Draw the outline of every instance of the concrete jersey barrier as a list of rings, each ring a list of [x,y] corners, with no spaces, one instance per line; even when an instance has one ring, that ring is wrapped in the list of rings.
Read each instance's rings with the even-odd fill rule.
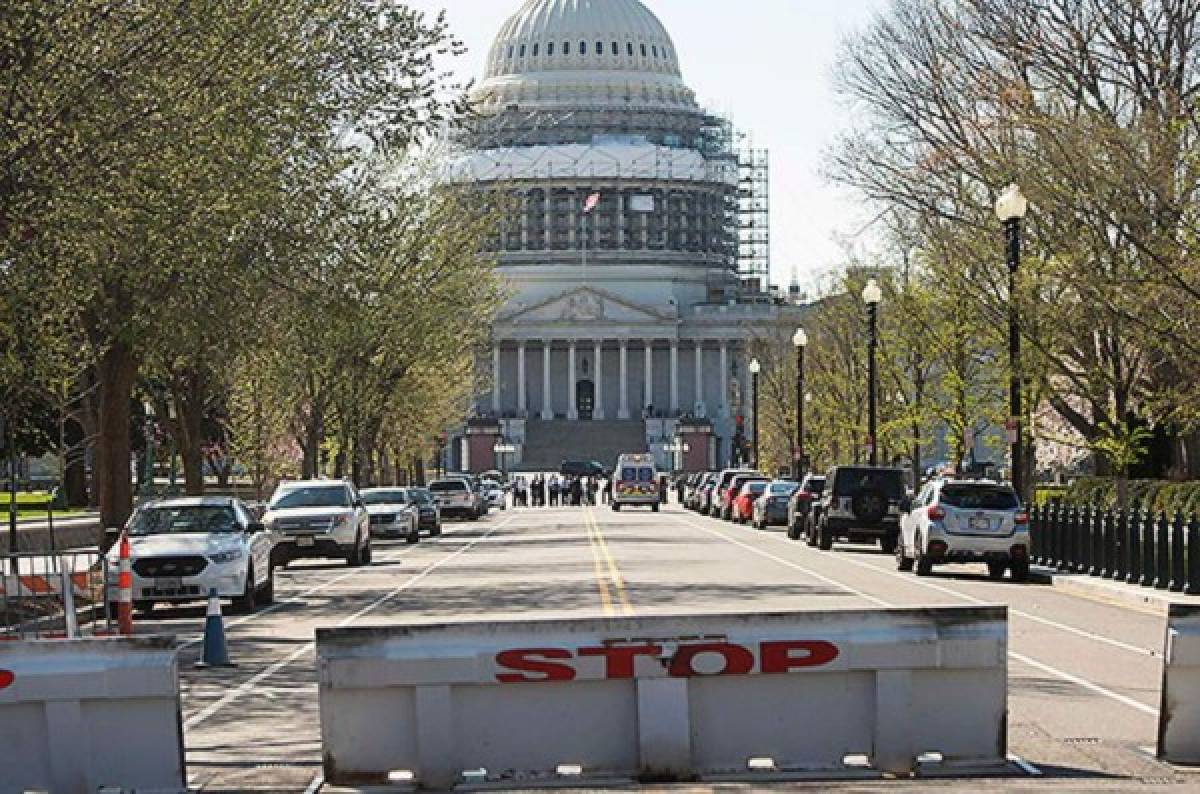
[[[94,792],[104,787],[140,792],[180,792],[186,789],[175,642],[171,636],[130,639],[0,642],[0,794],[43,791],[65,794]]]
[[[1182,605],[1169,606],[1164,655],[1164,668],[1159,717],[1158,758],[1172,763],[1200,765],[1200,606]]]
[[[317,633],[321,726],[326,780],[339,786],[410,782],[434,789],[466,782],[536,783],[571,777],[585,779],[626,778],[666,782],[754,775],[844,774],[861,765],[867,774],[914,771],[919,756],[938,757],[946,766],[1000,766],[1006,761],[1007,615],[1004,607],[730,614],[318,629]]]

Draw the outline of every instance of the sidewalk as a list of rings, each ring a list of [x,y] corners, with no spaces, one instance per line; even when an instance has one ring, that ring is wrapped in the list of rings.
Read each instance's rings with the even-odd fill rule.
[[[1077,573],[1065,573],[1051,568],[1035,565],[1031,568],[1030,581],[1051,586],[1058,590],[1075,595],[1114,602],[1123,605],[1158,611],[1162,611],[1172,604],[1184,604],[1200,606],[1200,595],[1188,595]]]

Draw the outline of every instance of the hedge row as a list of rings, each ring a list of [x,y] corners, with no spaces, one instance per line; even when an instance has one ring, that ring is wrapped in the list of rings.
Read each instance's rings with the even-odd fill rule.
[[[1200,515],[1200,482],[1174,482],[1159,480],[1130,480],[1128,486],[1129,506],[1133,509],[1142,509],[1171,515],[1177,512],[1187,515]],[[1078,479],[1065,489],[1060,498],[1062,504],[1078,506],[1093,506],[1103,508],[1117,508],[1116,480],[1109,478],[1091,477]]]

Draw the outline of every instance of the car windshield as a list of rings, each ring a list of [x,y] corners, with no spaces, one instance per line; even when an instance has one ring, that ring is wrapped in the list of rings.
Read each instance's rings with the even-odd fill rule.
[[[361,495],[366,505],[406,504],[410,501],[407,492],[403,490],[390,490],[386,491],[366,492]]]
[[[410,492],[412,501],[417,504],[422,505],[432,504],[432,496],[429,492],[422,489],[416,489],[411,491]]]
[[[438,492],[464,491],[468,488],[465,483],[461,481],[441,481],[432,483],[429,487],[429,491]]]
[[[983,510],[1008,510],[1015,509],[1020,505],[1014,490],[1005,487],[970,485],[948,485],[943,487],[939,496],[939,504],[950,507]]]
[[[141,508],[130,523],[129,533],[136,536],[195,533],[224,533],[235,532],[239,530],[234,510],[227,506],[166,506]]]
[[[848,495],[866,490],[880,491],[890,499],[903,499],[905,492],[902,473],[894,470],[880,469],[845,469],[838,472],[835,493],[844,493]]]
[[[751,482],[746,485],[745,492],[755,496],[760,495],[766,490],[767,483],[763,482]]]
[[[270,509],[283,509],[313,507],[338,507],[345,508],[351,506],[348,489],[343,486],[321,486],[301,487],[287,490],[277,495],[270,505]]]
[[[770,494],[773,495],[789,496],[797,490],[799,484],[793,483],[777,483],[770,486]]]

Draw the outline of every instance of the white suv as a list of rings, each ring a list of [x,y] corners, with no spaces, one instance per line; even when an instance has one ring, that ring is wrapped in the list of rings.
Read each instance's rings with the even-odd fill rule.
[[[457,515],[474,521],[483,516],[479,503],[479,496],[474,487],[472,482],[465,478],[454,477],[436,480],[428,485],[428,490],[432,493],[444,516],[452,516]]]
[[[371,563],[371,538],[368,511],[353,484],[345,481],[315,480],[280,483],[270,501],[262,522],[280,536],[280,542],[277,548],[277,561],[281,566],[300,558],[343,558],[353,568]]]
[[[990,481],[937,479],[927,484],[913,502],[902,505],[900,541],[896,550],[897,568],[903,571],[916,569],[917,575],[928,576],[936,563],[986,562],[992,579],[1001,579],[1007,569],[1015,581],[1026,581],[1029,574],[1030,533],[1028,516],[1012,487]]]
[[[276,536],[255,520],[246,506],[238,500],[228,497],[195,497],[152,502],[138,507],[126,526],[130,543],[134,607],[146,614],[158,603],[178,603],[204,600],[213,589],[219,597],[232,600],[237,611],[252,612],[258,604],[270,604],[274,597],[272,557]],[[117,562],[116,555],[111,555],[112,565]]]

